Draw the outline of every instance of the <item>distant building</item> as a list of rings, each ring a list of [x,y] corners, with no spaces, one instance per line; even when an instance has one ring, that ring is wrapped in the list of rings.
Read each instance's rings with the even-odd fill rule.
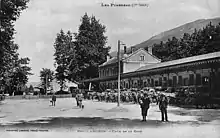
[[[69,91],[70,88],[78,88],[78,83],[76,82],[66,81],[65,84],[66,87],[64,87],[63,91]],[[51,90],[55,92],[59,91],[60,89],[60,85],[55,78],[50,84],[51,84]]]

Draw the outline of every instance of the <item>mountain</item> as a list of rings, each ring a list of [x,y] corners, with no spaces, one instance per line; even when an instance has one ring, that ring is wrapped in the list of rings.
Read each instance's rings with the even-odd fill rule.
[[[189,34],[193,33],[196,28],[198,30],[204,28],[205,26],[211,22],[212,22],[213,25],[216,25],[220,23],[220,17],[216,18],[210,19],[203,19],[197,20],[193,22],[187,23],[183,25],[167,31],[161,33],[152,37],[146,41],[143,42],[139,44],[133,46],[135,49],[136,50],[140,48],[145,48],[145,49],[149,46],[151,46],[162,41],[166,41],[174,36],[177,38],[181,38],[182,37],[184,33],[189,33]],[[110,53],[111,56],[117,56],[117,51],[115,51]],[[130,52],[131,50],[131,48],[127,48],[129,49],[126,51]]]

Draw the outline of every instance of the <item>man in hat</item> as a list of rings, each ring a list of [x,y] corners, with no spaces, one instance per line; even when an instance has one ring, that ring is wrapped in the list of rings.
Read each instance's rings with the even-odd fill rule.
[[[53,92],[52,101],[52,106],[55,106],[56,98],[55,92],[54,94]]]
[[[167,120],[168,122],[167,112],[168,100],[166,96],[162,94],[159,102],[159,108],[161,112],[161,117],[162,117],[161,121],[164,121],[164,117],[166,122]]]
[[[148,93],[144,93],[144,95],[141,99],[140,97],[140,102],[141,112],[143,119],[142,121],[146,121],[146,119],[149,107],[150,107],[150,99],[147,94]]]

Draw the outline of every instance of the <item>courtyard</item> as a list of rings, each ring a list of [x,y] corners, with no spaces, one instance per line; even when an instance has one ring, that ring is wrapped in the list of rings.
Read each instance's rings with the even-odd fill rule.
[[[220,110],[208,109],[187,109],[171,106],[168,107],[168,112],[169,122],[160,122],[160,112],[157,105],[151,103],[147,122],[141,122],[140,108],[139,105],[126,103],[121,105],[121,110],[114,108],[118,105],[115,103],[109,103],[93,101],[84,101],[85,109],[77,109],[75,99],[71,98],[58,98],[55,107],[50,104],[49,99],[37,99],[27,100],[23,99],[11,100],[7,99],[1,102],[0,121],[1,124],[0,129],[1,133],[0,137],[4,138],[9,137],[19,137],[23,138],[30,137],[51,137],[55,138],[62,137],[97,137],[95,138],[104,137],[141,137],[164,137],[177,138],[175,137],[184,138],[188,137],[193,138],[197,137],[204,138],[209,137],[216,138],[220,138]]]

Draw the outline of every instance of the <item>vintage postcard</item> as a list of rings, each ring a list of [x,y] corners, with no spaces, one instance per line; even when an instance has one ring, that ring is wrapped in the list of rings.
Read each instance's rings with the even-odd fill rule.
[[[0,0],[0,138],[58,138],[62,137],[69,138],[110,138],[115,137],[122,138],[178,138],[220,138],[220,0],[61,0]]]

